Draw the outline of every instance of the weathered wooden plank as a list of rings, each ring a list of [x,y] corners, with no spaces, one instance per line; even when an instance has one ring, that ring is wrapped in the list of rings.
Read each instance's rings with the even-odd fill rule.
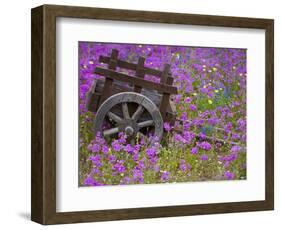
[[[108,67],[110,69],[115,70],[117,66],[118,55],[119,51],[115,49],[112,49],[112,51],[111,56],[109,60]]]
[[[101,99],[99,105],[105,100],[109,97],[111,96],[112,89],[113,79],[111,78],[106,78],[104,86],[103,94],[101,95]]]
[[[144,88],[155,90],[162,93],[177,94],[177,88],[166,84],[157,83],[149,81],[132,76],[127,75],[123,73],[119,73],[111,70],[99,67],[97,67],[94,72],[96,74],[98,74],[102,76],[106,76],[108,80],[109,79],[125,82],[129,83],[130,84],[141,86]]]
[[[89,111],[94,112],[96,112],[98,108],[99,103],[100,105],[101,93],[97,93],[95,92],[93,93],[89,93],[87,97],[87,102],[86,102],[87,104],[86,105]]]
[[[137,69],[137,64],[128,62],[118,59],[117,62],[117,67],[118,67],[122,68],[136,71]],[[146,74],[156,76],[161,78],[162,72],[161,70],[154,69],[147,67],[144,66],[145,75]],[[99,58],[99,62],[108,64],[110,60],[110,57],[101,55]],[[170,72],[168,75],[168,78],[172,78]]]
[[[164,92],[162,98],[161,103],[159,109],[162,116],[165,121],[166,119],[166,115],[167,107],[170,102],[170,94],[166,92]],[[164,67],[161,77],[160,83],[165,84],[168,80],[168,75],[170,70],[170,66],[169,64],[165,64]],[[168,85],[172,85],[173,81],[173,77],[172,80],[170,77]]]
[[[112,95],[112,89],[113,79],[111,78],[106,78],[104,86],[104,89],[101,98],[99,102],[99,105],[109,97]],[[118,51],[119,50],[113,49],[111,55],[110,60],[109,58],[108,68],[112,70],[116,70],[117,67]]]
[[[138,62],[136,72],[136,77],[141,78],[139,79],[144,79],[145,73],[144,66],[145,58],[141,57],[138,60]],[[134,92],[140,93],[142,88],[141,86],[135,85],[134,88]]]
[[[98,102],[97,97],[94,97],[95,91],[96,86],[97,82],[97,81],[94,80],[91,85],[90,89],[87,93],[86,96],[86,106],[90,112],[91,111],[94,112],[98,105]]]
[[[165,120],[166,114],[166,109],[169,102],[169,100],[170,94],[166,93],[163,93],[162,99],[159,110],[160,110],[160,112],[163,118],[163,120]]]
[[[172,87],[174,79],[175,78],[169,77],[168,77],[166,83],[167,85],[171,85]]]
[[[161,94],[160,94],[155,90],[148,89],[144,88],[143,87],[140,93],[145,96],[147,97],[156,104],[157,108],[158,106],[159,108],[162,96]],[[125,85],[125,84],[119,81],[120,82],[117,81],[113,82],[112,93],[112,95],[122,92],[132,92],[134,91],[134,87],[129,85]],[[105,80],[103,79],[97,79],[96,82],[95,92],[100,93],[104,92],[103,91],[104,84]]]
[[[164,68],[161,75],[160,83],[165,84],[167,81],[168,76],[170,69],[170,65],[169,64],[165,64],[164,67]]]
[[[176,120],[176,113],[168,111],[166,113],[166,117],[165,121],[169,122],[171,124],[169,125],[174,125],[174,124]]]

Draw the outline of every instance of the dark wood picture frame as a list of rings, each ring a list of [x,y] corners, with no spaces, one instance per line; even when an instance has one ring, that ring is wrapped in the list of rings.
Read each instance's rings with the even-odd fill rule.
[[[110,9],[66,6],[45,5],[32,9],[32,123],[32,166],[31,171],[32,175],[31,198],[31,220],[43,224],[56,224],[82,222],[133,219],[208,214],[266,210],[274,210],[274,72],[274,21],[270,19],[264,19],[233,17],[201,15],[155,12]],[[65,212],[56,212],[56,21],[56,17],[64,17],[111,20],[138,22],[162,23],[196,25],[264,29],[266,38],[265,43],[266,50],[265,54],[266,98],[266,136],[265,140],[266,146],[265,174],[266,178],[265,185],[265,201],[257,201],[207,204],[174,206],[139,208],[93,211]]]

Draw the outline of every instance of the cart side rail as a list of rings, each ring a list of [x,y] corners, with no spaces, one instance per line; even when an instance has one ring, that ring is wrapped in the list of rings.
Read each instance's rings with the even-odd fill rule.
[[[122,73],[117,72],[112,70],[100,67],[96,67],[94,73],[99,75],[104,76],[113,80],[115,80],[127,83],[144,88],[150,89],[152,90],[156,90],[160,93],[175,94],[177,93],[177,88],[168,84],[152,82],[144,79]]]

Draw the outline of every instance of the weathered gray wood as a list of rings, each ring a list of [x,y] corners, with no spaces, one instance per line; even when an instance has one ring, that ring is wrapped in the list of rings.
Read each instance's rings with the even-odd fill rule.
[[[113,95],[103,102],[97,112],[94,122],[94,132],[96,133],[100,132],[102,135],[107,136],[120,132],[124,132],[128,135],[134,137],[142,128],[150,126],[154,126],[154,135],[161,139],[163,134],[163,121],[160,112],[155,104],[148,98],[141,94],[133,92],[126,92]],[[125,105],[131,103],[135,103],[139,105],[136,110],[131,117],[125,110],[126,115],[122,118],[118,115],[112,112],[112,108],[119,104],[123,108],[127,110]],[[107,116],[115,122],[115,127],[113,127],[103,130],[103,124]],[[140,121],[143,111],[147,111],[150,115],[151,119],[144,121]]]
[[[141,94],[147,97],[151,100],[159,107],[161,100],[162,95],[157,92],[156,90],[152,90],[144,88],[142,88],[140,94]],[[132,92],[134,91],[134,87],[127,85],[123,83],[117,81],[113,83],[113,86],[112,91],[113,95],[121,92]],[[95,92],[100,93],[104,92],[103,91],[104,84],[105,80],[103,79],[100,79],[96,80],[95,88]]]
[[[167,108],[170,103],[170,94],[168,92],[164,92],[162,98],[161,103],[159,108],[162,116],[164,120],[166,120],[167,112]],[[166,64],[165,63],[164,69],[162,73],[161,79],[161,83],[165,83],[169,85],[172,85],[173,83],[173,78],[168,78],[168,74],[170,70],[170,65]]]
[[[134,114],[133,113],[132,119],[137,120],[138,120],[144,111],[144,107],[140,104]]]
[[[105,81],[103,92],[101,96],[101,98],[99,102],[100,104],[104,101],[109,97],[112,95],[112,89],[113,79],[111,78],[106,78]],[[109,62],[108,67],[111,70],[116,70],[117,64],[118,54],[118,50],[114,49],[113,48]]]
[[[142,79],[143,79],[145,75],[145,71],[144,67],[145,59],[144,57],[139,57],[137,66],[136,71],[136,77],[138,77]],[[142,88],[142,87],[135,85],[134,87],[134,91],[138,93],[140,93]]]
[[[128,62],[118,59],[117,62],[117,67],[118,67],[130,70],[137,70],[137,64]],[[162,71],[155,69],[153,69],[148,67],[144,67],[144,70],[146,74],[155,76],[160,77],[161,77],[162,73]],[[101,55],[99,58],[99,62],[103,63],[107,63],[108,64],[110,60],[110,57]],[[168,78],[172,77],[170,76],[172,75],[168,74]]]
[[[167,81],[168,76],[170,69],[170,65],[169,64],[165,64],[164,67],[163,71],[161,75],[160,83],[165,84]]]
[[[158,92],[162,93],[166,92],[164,93],[176,94],[177,92],[177,88],[173,86],[165,84],[157,83],[149,81],[132,76],[130,76],[126,74],[117,72],[107,69],[99,67],[96,67],[96,70],[95,68],[94,73],[106,77],[106,79],[111,79],[124,82],[142,87],[144,88],[157,90]]]
[[[123,116],[125,119],[129,119],[130,117],[128,105],[127,103],[122,103],[122,110]]]
[[[138,126],[141,128],[153,125],[154,121],[152,120],[149,120],[145,121],[138,123]]]
[[[87,92],[86,97],[86,106],[88,109],[88,110],[93,112],[97,111],[100,98],[101,94],[102,93],[95,92],[95,90],[97,87],[97,81],[94,80],[91,85],[90,90]],[[103,85],[104,87],[104,83],[103,81]]]

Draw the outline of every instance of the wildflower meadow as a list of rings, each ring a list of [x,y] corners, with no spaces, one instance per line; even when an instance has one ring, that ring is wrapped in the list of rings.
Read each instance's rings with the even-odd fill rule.
[[[121,44],[89,42],[79,42],[79,154],[79,186],[127,185],[132,184],[176,183],[185,182],[228,180],[239,180],[246,179],[246,131],[247,127],[246,116],[246,82],[247,78],[246,63],[246,50],[233,48],[186,47],[181,46],[131,44]],[[163,121],[163,136],[160,140],[148,133],[137,138],[134,143],[127,141],[127,135],[121,132],[113,138],[107,139],[100,133],[93,133],[96,112],[89,111],[87,104],[87,96],[93,82],[104,77],[93,73],[96,66],[107,66],[99,61],[99,55],[110,56],[112,49],[117,49],[119,53],[119,59],[136,64],[139,57],[144,57],[146,67],[162,70],[164,64],[169,63],[171,75],[174,79],[173,84],[177,89],[178,93],[170,97],[176,112],[176,119],[174,123]],[[159,83],[160,79],[154,76],[146,75],[145,79]],[[130,71],[120,70],[129,75]]]

